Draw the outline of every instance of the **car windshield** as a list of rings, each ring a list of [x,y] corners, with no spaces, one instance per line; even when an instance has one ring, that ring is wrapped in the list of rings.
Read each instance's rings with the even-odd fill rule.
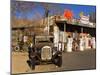
[[[38,41],[38,43],[50,43],[50,41]]]

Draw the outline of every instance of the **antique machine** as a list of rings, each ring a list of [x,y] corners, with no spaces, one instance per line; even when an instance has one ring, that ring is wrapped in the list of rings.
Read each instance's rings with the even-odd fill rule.
[[[35,41],[34,39],[35,43],[31,43],[31,46],[29,48],[29,60],[28,61],[31,68],[31,69],[35,69],[36,64],[37,65],[44,64],[54,64],[59,67],[63,66],[62,65],[62,50],[60,49],[59,51],[57,47],[54,47],[53,42],[49,40],[51,37],[52,36],[35,36]]]

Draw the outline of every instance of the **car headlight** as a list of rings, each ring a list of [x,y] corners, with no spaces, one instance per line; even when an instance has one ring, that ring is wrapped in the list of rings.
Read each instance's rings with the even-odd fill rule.
[[[60,54],[58,54],[58,56],[63,56]]]
[[[51,50],[53,50],[53,56],[57,51],[57,47],[55,47]]]

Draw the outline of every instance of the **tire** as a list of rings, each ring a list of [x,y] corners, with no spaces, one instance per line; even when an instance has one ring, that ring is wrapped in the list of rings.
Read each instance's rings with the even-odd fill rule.
[[[58,58],[57,66],[60,67],[62,66],[62,57],[60,55]]]
[[[31,59],[31,69],[34,70],[35,68],[35,58]]]
[[[14,51],[19,51],[20,50],[19,46],[15,46],[14,49]]]
[[[54,60],[54,64],[58,66],[59,67],[63,66],[62,65],[62,56],[57,56]]]

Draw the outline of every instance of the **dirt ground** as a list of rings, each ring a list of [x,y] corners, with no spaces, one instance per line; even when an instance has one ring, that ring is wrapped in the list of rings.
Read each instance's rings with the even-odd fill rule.
[[[26,52],[12,52],[12,61],[11,66],[12,64],[11,68],[12,66],[12,74],[27,73],[32,73],[43,72],[58,71],[63,71],[61,70],[65,71],[64,70],[68,71],[73,70],[82,70],[91,69],[95,69],[96,67],[96,50],[88,50],[81,52],[82,51],[76,52],[67,53],[67,52],[62,54],[62,62],[63,60],[62,65],[62,67],[56,67],[56,65],[52,64],[38,65],[35,67],[35,70],[31,70],[27,63],[28,57],[28,53]]]
[[[53,64],[51,64],[45,65],[47,64],[43,65],[37,65],[35,69],[36,70],[31,70],[27,63],[28,57],[28,53],[26,52],[20,53],[22,52],[12,52],[12,74],[21,73],[29,73],[32,72],[32,73],[36,72],[34,73],[38,72],[42,72],[55,71],[59,70],[59,68]]]

